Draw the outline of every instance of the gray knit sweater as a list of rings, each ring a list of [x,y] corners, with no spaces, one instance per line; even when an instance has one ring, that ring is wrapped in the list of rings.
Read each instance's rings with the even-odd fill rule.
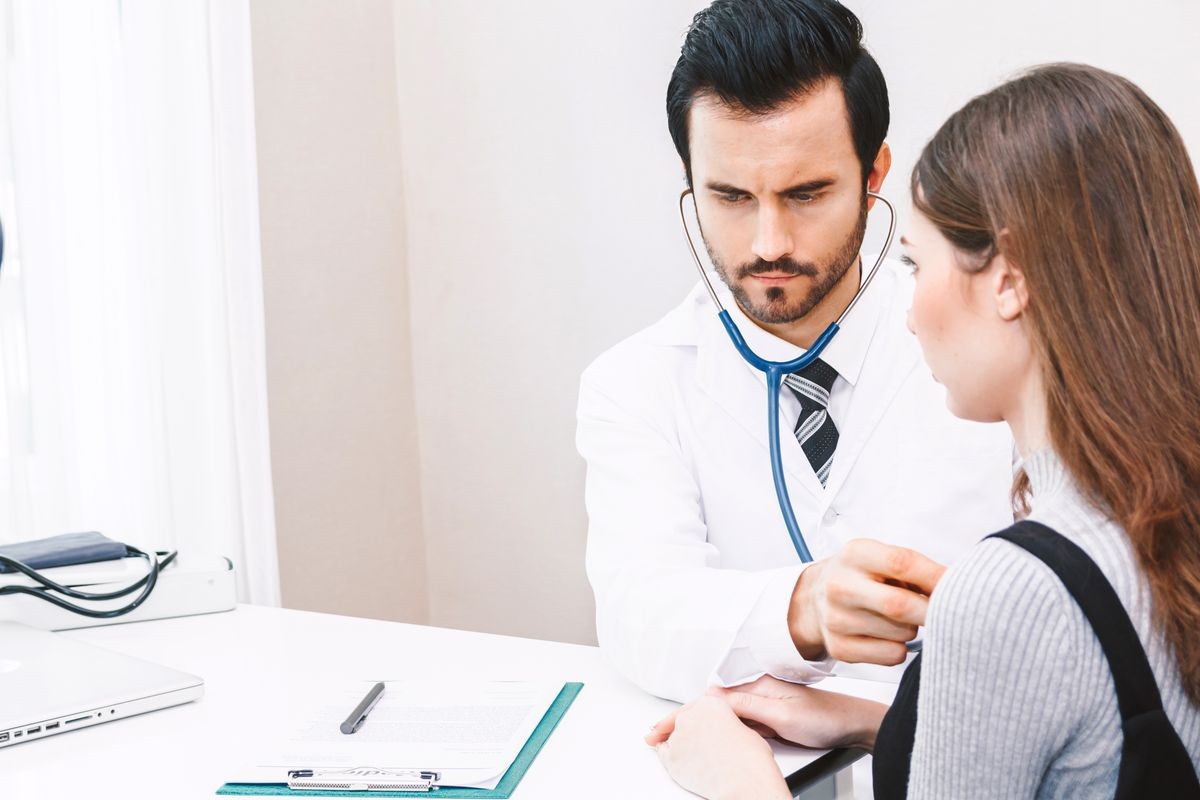
[[[1009,542],[990,539],[945,573],[929,605],[908,798],[1110,798],[1115,790],[1123,738],[1111,673],[1091,626],[1056,576],[1035,557]],[[1045,449],[1024,462],[1032,486],[1032,519],[1051,527],[1081,546],[1108,577],[1137,630],[1162,694],[1165,710],[1192,758],[1193,766],[1200,769],[1200,708],[1190,703],[1182,688],[1172,650],[1151,624],[1151,593],[1135,565],[1134,554],[1120,527],[1087,502],[1053,452]]]

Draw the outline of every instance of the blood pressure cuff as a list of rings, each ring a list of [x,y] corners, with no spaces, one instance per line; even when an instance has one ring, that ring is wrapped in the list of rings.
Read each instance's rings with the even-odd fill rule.
[[[63,534],[42,539],[0,546],[0,555],[21,562],[34,569],[42,569],[123,558],[128,554],[126,545],[112,540],[97,532]],[[0,573],[13,572],[12,568],[0,563]]]

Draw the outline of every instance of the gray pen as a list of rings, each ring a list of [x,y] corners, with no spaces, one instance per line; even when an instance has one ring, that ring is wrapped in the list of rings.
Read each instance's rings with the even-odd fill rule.
[[[354,734],[382,696],[385,686],[384,682],[378,682],[371,688],[363,699],[340,726],[341,734]]]

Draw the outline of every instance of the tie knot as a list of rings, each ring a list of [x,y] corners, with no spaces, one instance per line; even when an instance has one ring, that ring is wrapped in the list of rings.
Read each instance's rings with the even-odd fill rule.
[[[794,391],[806,408],[819,407],[823,408],[828,407],[830,392],[837,376],[836,370],[820,359],[816,359],[806,367],[796,372],[785,376],[783,382]]]
[[[818,358],[795,374],[821,387],[827,392],[831,391],[838,374],[836,370],[824,361]]]

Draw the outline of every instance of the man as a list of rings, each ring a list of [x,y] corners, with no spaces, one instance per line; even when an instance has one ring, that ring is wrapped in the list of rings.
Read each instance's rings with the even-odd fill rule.
[[[768,462],[765,378],[741,359],[723,331],[708,293],[699,285],[675,311],[598,358],[582,375],[577,443],[587,462],[588,574],[596,594],[599,643],[617,668],[659,697],[688,701],[710,684],[737,685],[767,675],[804,683],[829,675],[836,661],[901,664],[943,567],[983,535],[1010,524],[1011,442],[1004,428],[953,419],[904,322],[912,284],[903,269],[888,261],[860,299],[819,361],[789,381],[780,398],[783,459],[792,505],[816,563],[802,566],[781,520]],[[831,0],[718,0],[694,18],[667,90],[668,123],[685,171],[706,248],[723,285],[723,303],[755,352],[774,361],[793,360],[849,306],[874,258],[860,258],[867,212],[890,167],[887,89],[877,64],[861,45],[862,28],[854,14]]]

